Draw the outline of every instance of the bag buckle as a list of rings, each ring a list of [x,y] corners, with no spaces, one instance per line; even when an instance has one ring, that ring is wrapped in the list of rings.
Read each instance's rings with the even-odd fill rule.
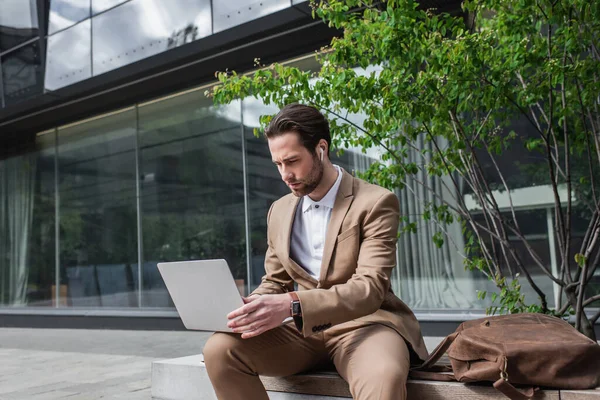
[[[505,381],[508,382],[507,363],[507,359],[508,358],[504,357],[504,365],[503,369],[500,370],[500,378]]]

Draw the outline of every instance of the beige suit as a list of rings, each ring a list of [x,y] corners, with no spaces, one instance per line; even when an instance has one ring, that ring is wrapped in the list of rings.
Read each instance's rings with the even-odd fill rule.
[[[374,357],[380,352],[383,358],[398,352],[394,357],[410,359],[414,364],[426,358],[427,354],[418,322],[411,311],[390,289],[391,270],[396,266],[396,246],[399,218],[398,198],[388,190],[353,177],[344,171],[328,225],[319,280],[314,279],[290,257],[290,240],[296,209],[300,199],[290,194],[273,203],[268,215],[268,247],[265,263],[266,274],[254,294],[275,294],[293,290],[296,281],[303,315],[303,329],[300,334],[291,324],[267,332],[252,340],[245,341],[234,335],[222,334],[213,335],[204,350],[208,371],[219,398],[236,398],[224,385],[220,395],[218,379],[234,379],[233,369],[240,373],[239,384],[245,386],[246,394],[254,390],[260,392],[260,380],[242,381],[246,375],[286,375],[319,365],[323,360],[316,348],[333,360],[341,375],[348,380],[353,380],[353,362],[345,357],[344,352],[360,354],[355,348],[364,341],[362,333],[372,336],[360,363],[372,369],[378,362],[365,362],[365,358]],[[353,395],[364,398],[404,398],[374,395],[374,388],[363,388],[350,382]],[[226,352],[240,365],[224,367],[228,358],[219,355]],[[268,343],[281,347],[279,352],[273,353],[267,350]],[[281,360],[273,360],[283,349],[287,353]],[[305,356],[306,351],[315,353],[314,357]],[[236,355],[231,354],[231,348],[235,348]],[[403,368],[404,379],[408,368]],[[369,370],[362,368],[363,374]]]

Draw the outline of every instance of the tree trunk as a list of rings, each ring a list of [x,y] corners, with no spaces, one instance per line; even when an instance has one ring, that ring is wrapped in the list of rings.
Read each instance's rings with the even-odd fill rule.
[[[565,291],[565,293],[569,302],[575,311],[576,315],[580,315],[581,320],[580,324],[579,331],[591,339],[595,341],[597,340],[595,333],[594,327],[589,320],[584,309],[577,313],[577,297],[575,293],[577,291],[573,288]]]
[[[581,333],[582,333],[591,339],[595,341],[597,341],[597,340],[594,327],[589,320],[587,316],[584,311],[582,311],[581,318],[581,324],[580,329]]]

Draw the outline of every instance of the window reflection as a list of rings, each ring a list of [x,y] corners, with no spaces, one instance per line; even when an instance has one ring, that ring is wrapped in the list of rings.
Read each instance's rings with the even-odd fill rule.
[[[89,19],[63,31],[59,32],[53,35],[48,38],[47,59],[45,83],[45,88],[49,90],[54,90],[80,81],[91,77],[90,42],[90,32],[91,24]]]
[[[219,32],[244,23],[281,10],[290,7],[290,0],[253,0],[249,1],[239,0],[221,0],[213,2],[214,33]]]
[[[58,152],[60,207],[60,284],[66,286],[68,295],[68,307],[137,307],[138,268],[137,245],[137,214],[135,157],[136,111],[132,109],[58,130],[59,140]]]
[[[90,0],[51,0],[49,18],[49,33],[50,35],[59,30],[61,30],[71,26],[80,21],[84,20],[90,16]]]
[[[240,102],[235,102],[230,106],[219,108],[212,107],[210,99],[205,98],[201,90],[139,107],[141,198],[144,258],[143,263],[143,307],[171,307],[172,303],[156,267],[157,262],[199,259],[225,258],[242,293],[247,280],[242,145],[240,118]]]
[[[36,0],[0,0],[0,52],[6,51],[20,44],[38,36],[38,21],[36,4]]]
[[[133,0],[107,12],[94,17],[93,24],[93,45],[94,76],[193,41],[211,34],[210,0]]]
[[[126,2],[130,0],[91,0],[92,2],[92,12],[94,15],[101,12],[105,11],[116,6]]]
[[[272,162],[267,142],[264,137],[254,137],[253,129],[260,127],[259,117],[262,115],[277,114],[278,108],[272,105],[267,106],[259,100],[254,98],[246,98],[243,102],[243,116],[246,153],[248,191],[248,202],[250,230],[251,289],[252,291],[260,284],[261,279],[265,272],[264,267],[265,256],[267,248],[267,213],[272,203],[290,192],[281,179],[279,172]]]
[[[13,104],[34,96],[42,92],[42,75],[43,73],[38,43],[34,43],[20,48],[2,56],[2,80],[4,92],[4,98],[6,106]]]

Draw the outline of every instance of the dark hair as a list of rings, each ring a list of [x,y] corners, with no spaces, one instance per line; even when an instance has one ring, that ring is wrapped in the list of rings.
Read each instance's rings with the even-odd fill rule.
[[[304,147],[308,149],[311,154],[315,154],[315,148],[321,139],[326,140],[328,144],[327,153],[329,156],[329,146],[331,143],[331,139],[328,121],[320,111],[314,107],[296,103],[285,105],[271,121],[267,127],[264,134],[269,139],[291,132],[297,133]]]

